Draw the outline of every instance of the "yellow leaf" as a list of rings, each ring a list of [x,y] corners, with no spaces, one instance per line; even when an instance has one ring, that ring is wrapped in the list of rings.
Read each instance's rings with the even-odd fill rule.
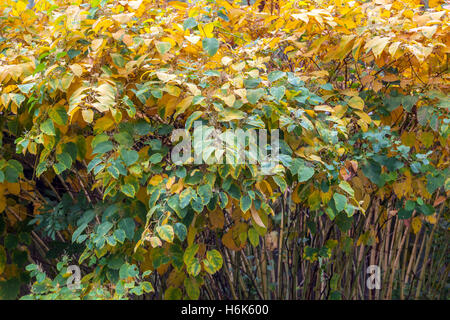
[[[364,102],[361,97],[356,96],[354,96],[348,101],[348,105],[354,109],[363,110],[364,106]]]
[[[428,216],[425,217],[426,221],[430,223],[431,224],[436,224],[437,221],[436,214]]]
[[[408,132],[404,131],[401,137],[401,139],[402,143],[407,146],[412,147],[415,145],[416,139],[416,133],[414,132]]]
[[[213,24],[212,22],[202,26],[200,25],[198,26],[202,37],[205,38],[213,38],[214,36],[213,32],[214,28],[214,22]]]
[[[94,116],[94,112],[90,109],[83,109],[82,112],[82,116],[84,120],[88,123],[91,123],[93,120]]]
[[[17,2],[15,6],[16,11],[20,14],[21,13],[26,10],[27,5],[28,4],[24,1],[21,0]]]
[[[121,24],[125,24],[129,22],[134,15],[133,11],[132,13],[124,13],[110,16],[112,17],[112,19]]]
[[[296,188],[295,188],[293,193],[292,194],[292,199],[294,203],[298,204],[302,201],[301,200],[298,195],[298,190],[300,186],[300,184],[298,184]]]
[[[230,107],[232,107],[234,104],[236,100],[236,98],[235,98],[234,94],[230,94],[232,95],[229,95],[225,97],[221,97],[224,102]]]
[[[260,217],[257,211],[254,206],[255,205],[252,205],[251,210],[251,214],[255,223],[259,226],[263,228],[267,228],[266,227]]]
[[[157,77],[162,81],[164,82],[168,82],[172,80],[176,79],[177,76],[173,74],[169,74],[162,72],[156,72]]]
[[[99,133],[103,132],[108,130],[114,126],[114,121],[111,117],[107,115],[97,120],[95,125],[94,128],[94,132]]]
[[[355,112],[365,123],[369,124],[373,121],[372,120],[368,114],[362,111],[355,111]]]
[[[178,115],[182,114],[183,113],[191,106],[194,96],[189,96],[185,98],[176,106],[176,111],[174,115],[174,119],[176,119]]]
[[[187,83],[186,85],[191,93],[195,96],[200,95],[201,95],[201,91],[196,85],[191,83]]]
[[[227,56],[223,57],[221,60],[222,64],[226,66],[230,64],[233,60],[233,59]]]
[[[74,74],[78,77],[80,77],[81,76],[83,72],[83,68],[78,64],[72,64],[70,67],[70,68]]]
[[[6,198],[2,195],[0,195],[0,213],[2,213],[6,208],[7,203],[6,202]]]
[[[334,107],[334,116],[338,118],[342,118],[345,114],[346,110],[347,112],[348,106],[338,105]]]
[[[417,234],[420,230],[422,226],[422,222],[420,218],[418,217],[414,217],[411,224],[414,234]]]
[[[149,182],[150,185],[155,186],[159,185],[163,179],[164,178],[160,175],[156,175],[152,177]]]
[[[389,47],[388,52],[392,55],[390,56],[394,57],[397,50],[400,44],[401,43],[397,41],[397,42],[392,43]]]
[[[6,186],[9,193],[15,195],[19,195],[20,193],[20,184],[18,183],[8,183],[7,181]]]
[[[367,42],[365,48],[367,48],[371,49],[373,53],[376,58],[379,57],[388,43],[390,39],[389,37],[380,37],[378,36]]]
[[[314,107],[314,110],[317,111],[330,112],[331,114],[334,110],[334,109],[327,105],[318,105]]]
[[[243,70],[246,64],[246,62],[244,61],[241,62],[236,64],[234,64],[231,66],[233,70],[236,70],[234,71],[239,72]]]
[[[403,17],[404,16],[407,18],[412,19],[414,15],[414,12],[412,10],[408,9],[409,10],[405,10],[403,13]]]

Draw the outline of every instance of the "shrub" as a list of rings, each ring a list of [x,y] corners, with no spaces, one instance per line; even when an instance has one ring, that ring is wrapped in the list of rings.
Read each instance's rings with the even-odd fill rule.
[[[427,9],[418,1],[258,1],[254,4],[229,1],[156,2],[150,1],[81,1],[39,0],[31,10],[23,0],[6,0],[0,7],[0,244],[0,297],[7,298],[119,299],[140,297],[156,299],[222,299],[235,298],[322,299],[439,298],[446,297],[448,228],[449,160],[448,74],[449,12],[440,1],[429,1]],[[236,130],[267,130],[271,139],[279,129],[279,163],[267,162],[264,157],[251,164],[253,139],[226,139],[225,131]],[[203,151],[181,165],[173,161],[188,136],[199,137]],[[64,287],[69,263],[80,266],[82,277],[80,290],[71,291]],[[381,290],[368,290],[366,269],[371,264],[381,268]],[[259,138],[257,151],[276,156],[274,145]],[[244,152],[244,163],[217,163],[224,154],[234,159]],[[217,144],[217,135],[227,142],[226,148]]]

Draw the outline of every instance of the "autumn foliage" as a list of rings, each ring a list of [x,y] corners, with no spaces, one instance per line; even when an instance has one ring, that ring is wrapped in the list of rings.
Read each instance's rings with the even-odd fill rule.
[[[0,9],[0,299],[74,299],[432,299],[448,297],[448,268],[450,171],[449,166],[449,9],[443,1],[376,0],[372,1],[311,0],[299,1],[180,1],[38,0],[31,9],[24,0],[3,0]],[[280,129],[280,163],[263,173],[259,164],[174,164],[170,153],[179,142],[170,138],[176,128],[192,133],[194,120],[222,131],[234,129]],[[381,288],[372,290],[366,286],[367,266],[378,265],[381,271]],[[79,265],[82,277],[79,290],[67,288],[68,265]],[[218,156],[212,146],[202,159]]]

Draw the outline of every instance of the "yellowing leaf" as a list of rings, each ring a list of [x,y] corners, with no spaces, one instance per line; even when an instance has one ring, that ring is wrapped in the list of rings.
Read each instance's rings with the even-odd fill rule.
[[[414,217],[411,224],[414,234],[417,234],[420,230],[422,226],[422,222],[420,218],[418,217]]]
[[[162,181],[163,179],[161,175],[156,175],[152,177],[149,182],[150,185],[155,186],[159,185]]]
[[[164,226],[160,226],[156,227],[156,231],[161,239],[170,243],[173,242],[174,236],[174,231],[172,226],[168,225],[162,225]]]
[[[103,132],[108,130],[114,126],[114,121],[111,117],[107,115],[97,120],[95,125],[94,128],[94,132],[99,133]]]
[[[377,36],[375,37],[367,43],[366,42],[365,48],[371,49],[375,57],[379,57],[388,43],[389,43],[390,38],[388,37],[381,37]]]
[[[163,55],[169,51],[171,47],[172,46],[170,42],[157,42],[156,45],[157,51],[162,55]]]
[[[74,74],[78,77],[80,77],[81,76],[83,72],[83,68],[78,64],[72,64],[70,67],[70,68]]]
[[[252,205],[250,210],[254,221],[257,225],[263,228],[267,228],[266,227],[260,217],[257,211],[254,207],[254,205]]]
[[[364,101],[358,96],[354,96],[348,101],[348,105],[354,109],[363,110],[364,106]]]
[[[178,115],[182,114],[183,113],[191,106],[194,96],[186,96],[176,107],[176,111],[173,118],[176,119]]]
[[[94,116],[94,112],[90,109],[83,109],[82,112],[82,116],[85,122],[86,121],[88,123],[92,123]]]

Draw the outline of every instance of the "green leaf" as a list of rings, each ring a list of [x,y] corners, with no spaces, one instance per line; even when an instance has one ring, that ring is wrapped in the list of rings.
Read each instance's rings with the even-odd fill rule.
[[[28,94],[33,87],[34,87],[34,83],[30,83],[26,84],[21,84],[17,85],[17,86],[22,93],[27,94]]]
[[[80,225],[74,232],[72,236],[72,242],[76,242],[76,241],[78,238],[86,228],[88,225],[88,223],[84,223]]]
[[[136,191],[133,185],[129,184],[123,184],[125,185],[121,185],[120,189],[122,193],[123,193],[127,196],[134,199]]]
[[[301,165],[298,169],[298,181],[300,182],[304,182],[309,180],[314,174],[315,173],[314,168],[306,166],[307,165]]]
[[[151,283],[147,281],[145,281],[141,283],[141,285],[143,289],[144,292],[147,293],[154,292],[154,289]]]
[[[254,89],[258,87],[261,82],[261,79],[259,78],[246,78],[248,79],[244,79],[244,85],[246,89]]]
[[[63,164],[66,169],[70,169],[72,165],[72,158],[69,153],[64,152],[62,153],[57,155],[56,158],[61,164]]]
[[[121,229],[118,229],[114,231],[113,235],[116,240],[121,243],[123,243],[125,241],[126,237],[125,231]]]
[[[181,218],[183,218],[185,215],[185,211],[187,210],[182,210],[180,207],[179,195],[177,194],[175,194],[169,198],[167,202],[168,206]]]
[[[15,103],[17,106],[21,106],[21,104],[25,101],[26,97],[21,94],[10,94],[12,95],[12,99]]]
[[[95,154],[103,154],[111,151],[115,148],[114,147],[111,141],[103,141],[96,145],[92,153]]]
[[[68,119],[68,115],[65,108],[63,107],[58,107],[54,108],[51,108],[48,113],[50,118],[51,119],[57,124],[63,126],[67,124]]]
[[[4,281],[0,281],[0,299],[3,300],[15,300],[17,297],[20,291],[21,283],[18,278],[11,278],[9,279]]]
[[[52,120],[51,119],[47,119],[45,122],[41,123],[40,128],[41,131],[45,134],[50,136],[54,136],[56,135],[55,130],[55,128]]]
[[[334,193],[333,197],[337,211],[340,212],[345,209],[345,208],[347,204],[347,198],[343,195],[338,193]]]
[[[331,208],[329,207],[328,206],[325,210],[326,213],[330,219],[330,220],[334,220],[334,219],[336,215],[335,211]]]
[[[150,163],[155,164],[159,163],[161,162],[163,157],[162,156],[160,153],[156,153],[152,155],[149,159]]]
[[[199,187],[198,188],[197,192],[202,201],[203,206],[204,205],[207,205],[211,199],[212,197],[212,189],[210,185],[208,184],[206,184]]]
[[[253,247],[257,247],[259,244],[259,235],[255,228],[250,228],[248,231],[248,237]]]
[[[401,219],[407,219],[411,218],[412,214],[412,211],[407,210],[403,208],[400,208],[399,212],[398,210],[398,218]]]
[[[188,274],[189,274],[195,277],[199,274],[201,270],[201,266],[197,258],[194,258],[187,267]]]
[[[186,208],[189,204],[191,200],[194,195],[195,191],[190,187],[188,187],[181,192],[179,198],[179,205],[181,209],[182,209]]]
[[[192,17],[189,17],[191,18],[187,18],[183,23],[183,26],[184,30],[195,28],[198,24],[196,20]]]
[[[246,113],[240,110],[228,108],[226,108],[226,109],[219,113],[219,121],[224,122],[228,122],[234,120],[239,120],[244,118],[248,115]]]
[[[112,222],[106,221],[104,222],[98,226],[97,231],[97,235],[99,236],[103,236],[107,234],[110,231],[113,226]]]
[[[186,265],[188,265],[194,260],[195,256],[199,249],[199,248],[198,244],[193,244],[186,248],[186,249],[183,256],[183,261],[184,261]]]
[[[118,179],[120,175],[119,169],[116,166],[112,165],[110,166],[109,166],[107,170],[108,170],[108,171],[111,175],[112,176],[116,179]]]
[[[286,73],[282,71],[277,71],[279,70],[271,72],[268,75],[268,79],[270,82],[274,82],[282,78],[286,75]]]
[[[353,218],[347,216],[345,213],[341,212],[336,216],[336,223],[338,227],[342,232],[346,232],[351,229],[352,226]]]
[[[262,88],[257,88],[259,89],[251,89],[247,90],[247,92],[246,97],[250,104],[255,104],[264,96],[265,92],[266,91]]]
[[[46,162],[42,162],[40,163],[39,163],[36,169],[36,176],[39,177],[46,171],[47,167],[47,163]]]
[[[131,218],[125,218],[120,221],[118,225],[120,229],[124,230],[128,239],[131,240],[133,239],[134,235],[135,223],[133,219]]]
[[[186,121],[185,128],[186,126],[186,130],[190,130],[191,127],[194,121],[198,119],[204,113],[201,111],[195,111],[190,115]]]
[[[132,165],[139,159],[139,155],[137,151],[133,150],[122,150],[121,152],[121,156],[127,166],[131,166]]]
[[[219,194],[219,205],[221,209],[223,209],[227,206],[228,202],[228,197],[225,193],[221,191]]]
[[[190,299],[196,300],[199,298],[200,294],[200,289],[198,284],[196,280],[190,277],[186,277],[184,281],[184,285],[187,293]]]
[[[157,51],[162,55],[163,55],[169,51],[171,47],[172,46],[170,42],[158,42],[156,45]]]
[[[385,183],[385,182],[381,175],[381,165],[376,162],[368,159],[362,167],[362,171],[367,178],[368,178],[379,187],[382,187]]]
[[[347,181],[342,181],[339,183],[339,187],[353,197],[354,197],[354,191],[350,185]]]
[[[156,227],[156,231],[162,240],[166,240],[165,241],[170,243],[173,242],[174,236],[174,230],[172,226],[168,225],[162,225],[164,226],[160,226]]]
[[[182,294],[181,290],[180,288],[172,287],[172,286],[167,289],[166,290],[164,294],[164,299],[167,300],[181,300]]]
[[[10,183],[17,183],[20,173],[15,166],[12,166],[8,164],[4,169],[4,173],[6,181]]]
[[[223,263],[223,259],[219,251],[218,251],[214,249],[207,252],[207,259],[217,272],[218,271],[222,268]]]
[[[280,86],[278,87],[274,87],[270,88],[270,93],[277,101],[281,100],[284,96],[286,91],[286,88],[284,86]]]
[[[252,204],[252,199],[247,195],[243,196],[242,196],[240,200],[240,206],[241,210],[245,213],[246,212],[249,210]]]
[[[174,226],[174,232],[177,237],[183,242],[186,238],[187,234],[187,230],[186,226],[182,223],[176,223]]]
[[[214,268],[211,264],[207,259],[203,259],[202,263],[203,261],[204,270],[210,274],[212,274],[216,273],[215,269]]]
[[[427,216],[431,215],[435,213],[435,210],[431,205],[427,204],[423,204],[417,208],[418,211]]]
[[[211,56],[215,55],[219,48],[219,41],[215,38],[204,38],[202,41],[203,50],[206,51],[209,56]]]
[[[53,168],[56,174],[58,174],[58,175],[65,171],[66,169],[65,165],[61,163],[57,163],[53,165]]]
[[[115,65],[116,65],[121,68],[123,68],[125,65],[125,61],[122,55],[120,54],[115,53],[111,53],[110,55]]]
[[[280,187],[281,192],[283,192],[285,191],[287,187],[287,183],[286,183],[285,179],[279,176],[273,176],[273,179],[276,184]]]

